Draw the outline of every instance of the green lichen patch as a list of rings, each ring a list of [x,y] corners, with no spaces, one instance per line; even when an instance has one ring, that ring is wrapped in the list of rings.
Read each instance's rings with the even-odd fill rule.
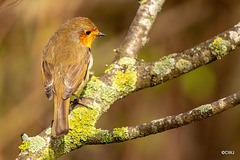
[[[99,100],[101,100],[101,102],[103,102],[105,109],[104,107],[103,111],[107,110],[112,103],[117,99],[116,89],[114,87],[105,85],[105,84],[96,77],[92,77],[90,81],[89,81],[85,87],[85,88],[82,92],[82,96],[87,98],[91,98]],[[93,106],[95,108],[96,108],[94,104]]]
[[[101,138],[100,140],[102,144],[107,143],[109,143],[113,141],[113,138],[111,134],[109,134],[107,130],[101,130],[100,129],[99,134],[101,137]]]
[[[83,97],[91,98],[95,99],[97,97],[97,93],[100,88],[102,84],[102,81],[99,80],[98,77],[92,76],[90,80],[86,85],[84,89],[81,94],[82,94]]]
[[[45,140],[41,137],[40,136],[32,137],[28,137],[27,134],[23,134],[22,139],[23,140],[21,145],[19,147],[20,150],[23,151],[27,149],[28,150],[30,150],[28,151],[34,153],[36,152],[43,148],[46,144]]]
[[[174,53],[170,54],[161,58],[160,61],[169,59],[173,58],[177,56],[177,53]]]
[[[181,59],[183,58],[179,59],[176,65],[177,67],[178,68],[184,72],[188,72],[191,68],[192,67],[192,63],[189,61],[185,59]]]
[[[135,91],[133,90],[137,87],[135,85],[137,81],[137,76],[136,71],[130,70],[131,69],[126,69],[125,73],[124,73],[121,71],[117,71],[116,70],[115,75],[113,79],[113,87],[118,91],[120,91],[128,93],[132,91]]]
[[[228,52],[227,53],[228,48],[227,48],[230,44],[230,42],[226,40],[224,40],[220,37],[217,37],[213,42],[209,44],[210,49],[212,50],[212,54],[218,58],[216,59],[220,59],[225,56]]]
[[[131,66],[135,65],[136,61],[134,58],[124,57],[120,59],[118,63],[120,65],[133,65]]]
[[[53,160],[54,158],[54,151],[50,148],[46,148],[43,152],[43,157],[39,159],[44,160]]]
[[[84,145],[85,145],[85,141],[90,137],[98,133],[99,130],[95,128],[95,125],[97,120],[99,116],[99,112],[95,109],[81,108],[76,108],[70,113],[69,120],[70,118],[69,124],[69,128],[70,128],[69,132],[67,136],[64,136],[63,142],[65,145],[65,152],[69,152],[74,149],[78,148]]]
[[[21,152],[27,150],[25,149],[29,149],[30,139],[27,134],[24,133],[22,136],[22,143],[19,147],[19,148]]]
[[[83,107],[80,108],[80,107],[75,109],[70,113],[69,120],[70,118],[69,126],[70,124],[70,129],[73,128],[71,129],[76,129],[75,127],[86,125],[84,126],[95,126],[95,122],[96,123],[99,112],[98,113],[97,109],[90,109]]]
[[[146,0],[138,0],[139,4],[141,5],[145,3],[146,2],[148,1]]]
[[[118,141],[123,141],[129,139],[128,127],[124,127],[120,128],[114,128],[113,133],[113,137]]]
[[[106,73],[112,70],[112,69],[115,64],[111,64],[109,67],[108,65],[108,68],[103,72]]]
[[[28,150],[33,153],[36,152],[44,147],[46,144],[45,140],[41,137],[39,136],[35,136],[37,137],[31,137],[30,141],[29,148]]]
[[[116,89],[114,87],[110,86],[103,85],[100,90],[100,97],[101,101],[105,104],[102,106],[106,107],[102,110],[105,111],[109,108],[110,105],[116,101],[117,97]]]
[[[23,140],[21,145],[19,147],[20,150],[23,151],[27,149],[31,152],[33,153],[36,152],[44,147],[46,144],[45,140],[41,137],[40,136],[32,137],[28,137],[27,134],[23,134],[22,139]]]
[[[56,139],[54,142],[54,146],[57,147],[59,147],[62,143],[63,142],[59,139]]]
[[[160,60],[161,61],[155,63],[153,71],[157,74],[159,75],[159,74],[163,76],[164,76],[171,72],[172,69],[174,69],[175,61],[173,58],[168,58],[170,59],[166,59]]]
[[[201,114],[206,114],[207,113],[211,114],[212,112],[212,108],[211,104],[205,104],[207,105],[202,105],[198,107],[195,109],[194,110],[200,111]]]
[[[51,135],[51,128],[48,128],[48,130],[47,128],[45,132],[47,135]]]

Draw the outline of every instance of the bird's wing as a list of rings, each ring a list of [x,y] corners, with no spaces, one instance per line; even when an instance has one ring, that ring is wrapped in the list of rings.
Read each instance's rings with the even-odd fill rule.
[[[89,59],[90,54],[83,54],[85,55],[81,57],[80,63],[79,63],[68,65],[66,71],[65,69],[64,80],[65,88],[63,93],[62,96],[63,99],[66,99],[70,97],[72,93],[76,92],[76,91],[81,84],[85,82],[88,70],[89,62],[90,62]]]
[[[53,87],[53,76],[54,68],[53,64],[49,63],[45,60],[44,61],[43,59],[41,68],[42,72],[42,75],[43,81],[45,92],[49,100],[52,99],[53,95],[52,91]]]

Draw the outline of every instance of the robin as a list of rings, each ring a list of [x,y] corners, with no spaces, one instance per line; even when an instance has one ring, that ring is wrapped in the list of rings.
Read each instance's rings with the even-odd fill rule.
[[[51,37],[45,47],[42,55],[41,66],[42,77],[44,86],[45,92],[50,101],[54,95],[54,119],[52,127],[52,134],[54,137],[68,134],[69,130],[69,124],[68,120],[70,97],[73,94],[75,94],[82,89],[85,85],[89,78],[89,70],[91,69],[93,62],[91,51],[91,45],[93,41],[96,37],[102,37],[107,35],[100,32],[93,22],[89,19],[84,17],[78,17],[67,21],[66,23],[61,25]]]

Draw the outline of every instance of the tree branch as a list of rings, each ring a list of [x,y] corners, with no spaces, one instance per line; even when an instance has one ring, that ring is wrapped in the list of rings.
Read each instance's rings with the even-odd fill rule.
[[[136,86],[136,90],[142,89],[147,87],[151,87],[162,83],[177,77],[204,65],[208,64],[214,61],[219,60],[225,56],[240,45],[240,22],[234,26],[234,27],[210,39],[180,53],[174,53],[164,57],[159,60],[160,61],[147,63],[140,61],[136,68],[138,75],[138,80]]]
[[[239,104],[240,104],[240,92],[237,92],[237,93],[221,99],[210,104],[206,104],[193,109],[187,112],[179,114],[175,116],[170,116],[139,125],[130,127],[115,128],[115,129],[110,131],[106,130],[100,130],[98,134],[92,137],[91,137],[87,140],[87,144],[100,144],[120,142],[126,141],[147,136],[150,135],[160,133],[165,131],[183,126],[189,124],[209,118],[233,107]]]
[[[147,43],[148,39],[148,34],[151,28],[153,23],[157,17],[157,13],[160,12],[165,1],[166,0],[140,0],[140,4],[141,4],[134,18],[126,36],[125,37],[118,50],[116,50],[117,55],[116,56],[114,60],[115,60],[119,59],[123,57],[127,57],[136,58],[142,46],[143,46]]]
[[[131,93],[145,88],[155,86],[189,72],[197,68],[210,63],[214,61],[219,60],[225,56],[240,45],[240,22],[230,29],[210,39],[180,53],[174,53],[164,57],[159,60],[159,61],[147,63],[142,60],[126,57],[121,58],[110,65],[105,74],[98,78],[107,85],[116,88],[118,92],[115,96],[115,100],[122,98]]]

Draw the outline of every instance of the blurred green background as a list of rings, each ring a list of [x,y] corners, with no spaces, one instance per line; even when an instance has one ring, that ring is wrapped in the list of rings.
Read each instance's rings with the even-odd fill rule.
[[[42,86],[40,68],[40,61],[42,50],[50,37],[57,27],[68,19],[79,16],[89,17],[107,37],[95,40],[92,48],[94,59],[93,70],[97,77],[102,74],[107,64],[111,64],[114,54],[112,50],[118,48],[126,33],[139,5],[137,0],[104,0],[100,1],[90,0],[77,0],[73,1],[65,0],[52,1],[46,0],[23,0],[13,5],[6,5],[14,1],[8,0],[0,0],[0,135],[0,159],[15,159],[19,152],[18,146],[21,142],[20,135],[25,132],[30,136],[34,136],[50,125],[53,118],[53,102],[47,100]],[[236,50],[223,59],[203,67],[164,84],[137,92],[115,103],[100,119],[97,126],[103,129],[141,124],[158,118],[181,113],[239,91],[240,87],[240,57],[239,53],[240,49]],[[94,159],[117,160],[154,160],[159,159],[188,160],[219,159],[217,160],[234,159],[240,156],[240,108],[236,107],[221,114],[200,122],[147,137],[118,144],[87,146],[61,157],[60,160]],[[240,2],[236,0],[167,0],[150,33],[150,41],[141,51],[139,57],[148,61],[154,61],[159,59],[163,56],[175,52],[179,52],[194,46],[228,29],[240,21]],[[234,155],[221,155],[222,150],[236,151]]]

